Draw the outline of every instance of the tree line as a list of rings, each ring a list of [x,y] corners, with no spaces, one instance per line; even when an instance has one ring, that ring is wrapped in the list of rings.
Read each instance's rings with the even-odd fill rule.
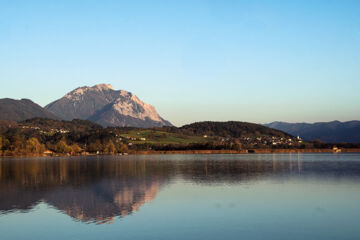
[[[0,122],[0,155],[10,156],[13,155],[37,155],[45,152],[57,154],[71,154],[75,155],[85,153],[114,154],[145,150],[157,150],[161,151],[174,150],[235,150],[263,148],[274,148],[281,149],[298,148],[302,149],[309,148],[331,149],[334,145],[340,148],[360,148],[360,144],[348,143],[326,143],[318,141],[297,143],[293,145],[284,144],[270,145],[266,145],[259,142],[241,142],[239,137],[252,135],[253,136],[265,134],[288,137],[282,133],[277,135],[277,130],[269,130],[269,128],[251,124],[235,122],[219,123],[209,122],[197,123],[180,128],[172,127],[155,128],[150,130],[155,132],[158,131],[171,133],[175,132],[185,137],[190,136],[206,134],[216,136],[207,141],[196,143],[181,143],[177,144],[149,142],[135,143],[121,136],[136,128],[128,128],[112,127],[104,128],[91,122],[82,120],[62,121],[43,119],[33,119],[18,123]]]

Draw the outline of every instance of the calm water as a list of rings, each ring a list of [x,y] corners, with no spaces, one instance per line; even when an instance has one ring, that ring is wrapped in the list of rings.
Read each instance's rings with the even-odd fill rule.
[[[342,239],[360,239],[360,154],[275,154],[251,155],[180,155],[67,158],[0,159],[0,239],[175,239]]]

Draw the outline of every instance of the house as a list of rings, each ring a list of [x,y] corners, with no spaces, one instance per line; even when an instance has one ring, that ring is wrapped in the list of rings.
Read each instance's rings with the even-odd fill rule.
[[[341,149],[335,146],[332,148],[332,151],[335,153],[337,153],[341,152]]]
[[[55,153],[51,152],[53,151],[47,150],[42,153],[45,155],[51,156]]]

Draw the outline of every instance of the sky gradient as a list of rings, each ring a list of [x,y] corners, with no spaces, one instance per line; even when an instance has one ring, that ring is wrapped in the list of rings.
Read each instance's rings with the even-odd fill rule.
[[[161,1],[15,1],[0,1],[0,98],[29,98],[43,106],[61,97],[76,87],[107,83],[112,84],[115,89],[123,89],[134,93],[142,100],[155,106],[161,116],[177,126],[196,121],[209,120],[219,121],[232,120],[264,123],[278,120],[292,122],[303,122],[360,120],[360,1]]]

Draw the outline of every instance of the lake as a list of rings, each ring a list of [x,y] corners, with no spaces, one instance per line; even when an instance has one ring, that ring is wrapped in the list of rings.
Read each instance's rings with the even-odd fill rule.
[[[200,155],[148,155],[36,158],[0,159],[0,239],[186,239],[327,239],[360,239],[360,154],[254,154]]]

